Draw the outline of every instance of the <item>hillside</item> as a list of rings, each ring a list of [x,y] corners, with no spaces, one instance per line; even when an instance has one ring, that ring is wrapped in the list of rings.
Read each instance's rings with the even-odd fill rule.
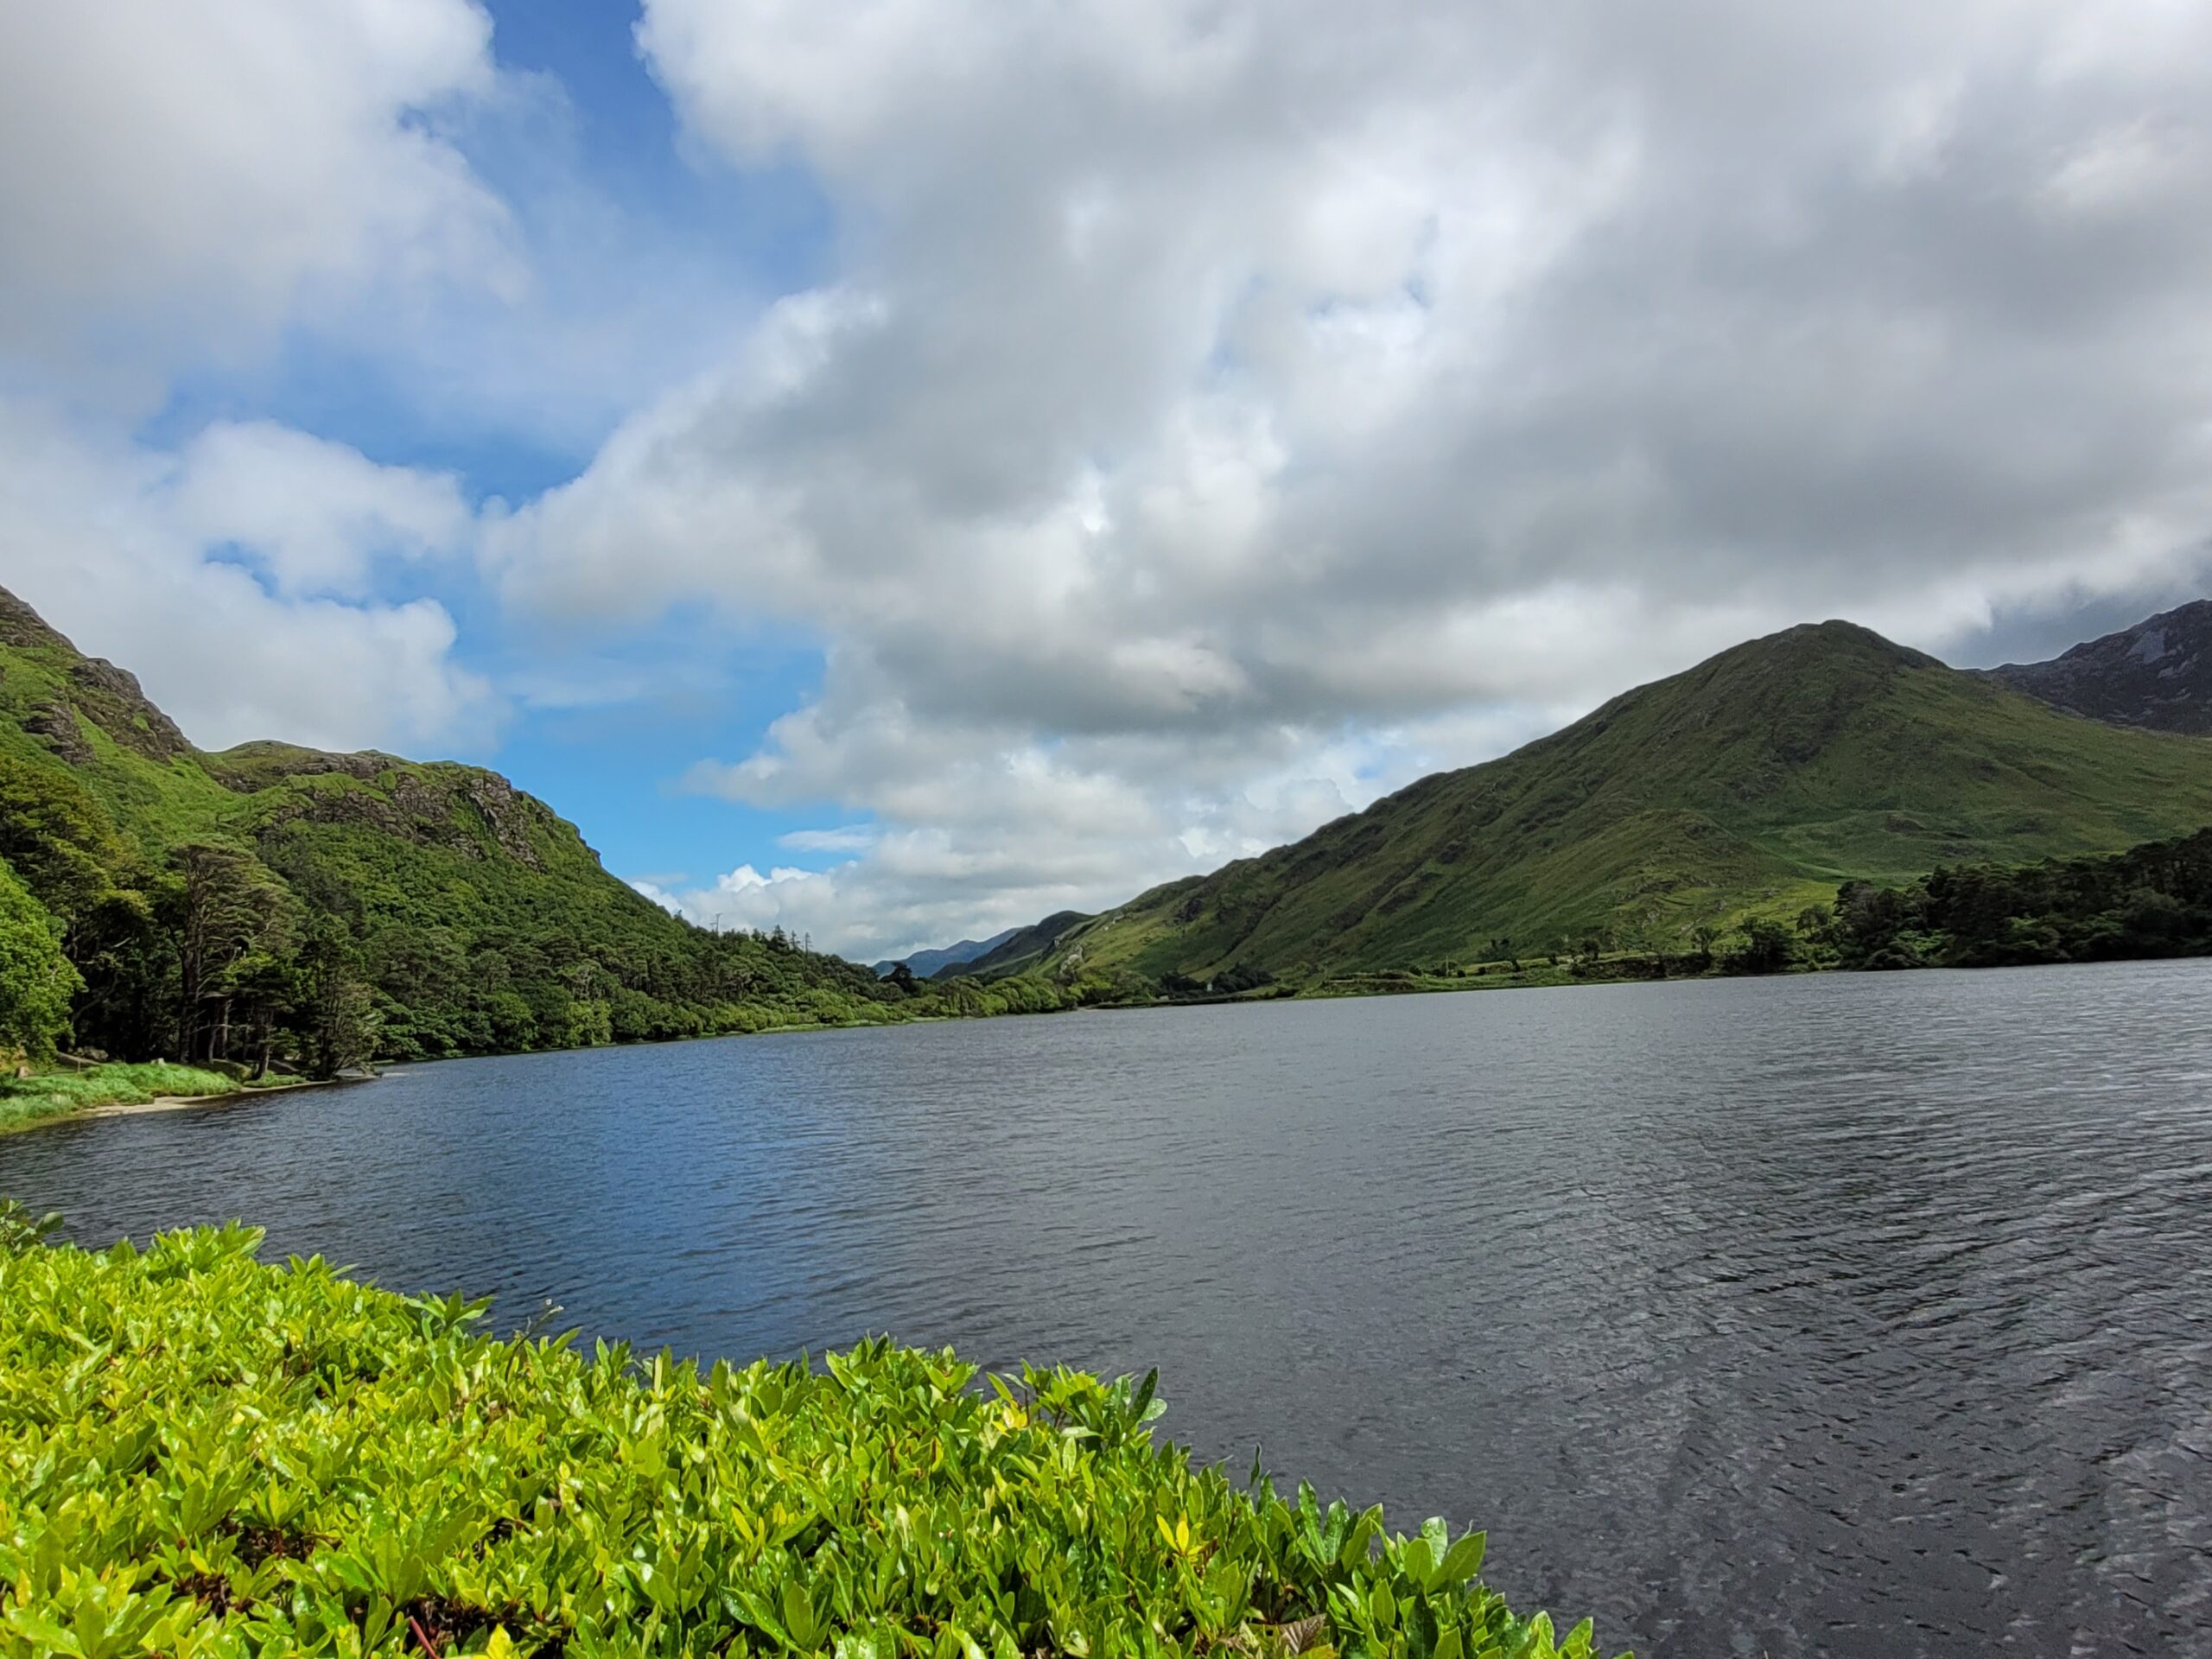
[[[949,964],[938,969],[935,977],[944,979],[958,976],[1001,977],[1027,972],[1051,960],[1060,938],[1093,918],[1081,912],[1058,912],[1028,927],[1011,930],[1001,935],[991,950],[963,963]]]
[[[2212,601],[2200,600],[2154,616],[2126,630],[2076,645],[2053,660],[2032,664],[2007,664],[1986,671],[1991,677],[2065,711],[2113,724],[2200,735],[2212,735]]]
[[[1282,978],[1538,953],[1595,936],[1622,946],[1675,948],[1705,924],[1827,903],[1845,879],[1910,880],[1943,862],[2020,861],[2116,849],[2212,823],[2212,749],[2190,739],[2113,728],[2076,719],[1847,623],[1829,621],[1741,645],[1682,673],[1626,693],[1565,729],[1493,762],[1429,777],[1290,846],[1158,889],[1061,934],[1043,955],[1046,966],[1234,982],[1263,974]]]
[[[85,988],[75,1007],[76,1040],[130,1058],[335,1059],[334,1047],[400,1057],[492,1052],[891,1014],[901,995],[857,965],[748,936],[715,936],[673,918],[605,870],[573,825],[493,772],[451,763],[416,764],[383,753],[334,754],[264,741],[213,754],[198,750],[123,669],[84,655],[17,599],[0,589],[0,854],[55,918]]]

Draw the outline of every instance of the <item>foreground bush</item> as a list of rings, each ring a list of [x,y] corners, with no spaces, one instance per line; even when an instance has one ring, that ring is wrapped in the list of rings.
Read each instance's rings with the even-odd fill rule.
[[[340,1278],[320,1259],[260,1266],[254,1230],[198,1230],[96,1253],[34,1244],[38,1225],[11,1209],[0,1224],[0,1654],[8,1659],[320,1654],[830,1655],[836,1659],[1004,1659],[1236,1650],[1262,1659],[1371,1655],[1445,1659],[1589,1654],[1587,1624],[1559,1642],[1542,1614],[1523,1622],[1476,1582],[1482,1535],[1385,1535],[1379,1513],[1246,1491],[1149,1438],[1153,1387],[1056,1370],[971,1389],[976,1371],[952,1357],[869,1343],[814,1371],[798,1364],[633,1363],[626,1350],[474,1335],[484,1303],[403,1298]]]

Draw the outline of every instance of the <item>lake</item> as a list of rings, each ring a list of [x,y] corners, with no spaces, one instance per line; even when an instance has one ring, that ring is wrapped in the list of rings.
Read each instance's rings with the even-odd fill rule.
[[[84,1243],[239,1215],[270,1229],[269,1254],[319,1251],[391,1287],[496,1292],[502,1330],[552,1300],[587,1333],[712,1357],[816,1351],[881,1331],[1001,1367],[1020,1358],[1162,1375],[1163,1430],[1203,1453],[1387,1505],[1401,1529],[1433,1513],[1490,1529],[1490,1580],[1518,1603],[1598,1616],[1608,1647],[1659,1656],[2205,1653],[2212,1635],[2212,962],[1954,974],[1840,976],[1086,1014],[748,1039],[423,1065],[368,1085],[189,1111],[63,1124],[0,1141],[0,1192],[64,1212]]]

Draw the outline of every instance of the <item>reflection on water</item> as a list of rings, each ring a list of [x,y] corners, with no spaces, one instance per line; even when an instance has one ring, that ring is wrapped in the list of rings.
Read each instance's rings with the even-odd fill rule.
[[[733,1357],[842,1344],[877,1331],[1001,1364],[1023,1357],[1122,1371],[1160,1366],[1172,1433],[1199,1449],[1389,1504],[1402,1526],[1433,1512],[1490,1527],[1494,1580],[1516,1599],[1600,1616],[1602,1635],[1651,1656],[2196,1653],[2212,1637],[2212,963],[1957,975],[1844,976],[1092,1015],[747,1039],[418,1067],[359,1089],[53,1128],[0,1141],[0,1192],[66,1212],[81,1240],[239,1215],[270,1227],[271,1250],[320,1251],[392,1286],[496,1291],[511,1324],[550,1298],[589,1333]]]

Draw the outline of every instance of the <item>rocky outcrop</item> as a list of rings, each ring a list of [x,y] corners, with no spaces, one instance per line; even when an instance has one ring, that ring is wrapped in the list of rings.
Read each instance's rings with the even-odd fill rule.
[[[227,787],[240,793],[251,793],[290,777],[344,775],[366,782],[374,782],[384,773],[404,763],[381,752],[334,753],[267,741],[245,743],[208,758],[209,770]]]
[[[474,770],[467,772],[460,792],[483,820],[500,850],[517,862],[534,871],[543,869],[542,861],[530,833],[534,813],[543,810],[499,773]]]
[[[175,723],[147,697],[135,676],[105,660],[82,657],[72,642],[10,592],[0,587],[0,646],[47,653],[47,663],[66,676],[62,696],[41,703],[25,720],[26,728],[46,740],[57,753],[74,766],[89,763],[95,753],[77,721],[79,715],[122,747],[161,763],[195,753]]]
[[[266,797],[259,832],[264,838],[301,822],[370,828],[420,846],[439,848],[475,861],[501,855],[536,873],[546,868],[530,830],[544,809],[496,773],[454,766],[413,766],[381,756],[332,756],[296,750],[283,759],[288,766],[318,759],[337,761],[376,760],[365,777],[358,766],[298,765],[285,775],[344,775],[368,786],[325,786],[292,790],[270,789],[257,767],[242,775],[263,777]],[[382,781],[394,766],[397,775]]]
[[[453,817],[451,793],[412,774],[401,778],[389,794],[375,788],[340,788],[271,791],[258,828],[263,841],[290,824],[306,823],[367,829],[423,847],[435,847],[480,862],[486,855],[481,842]]]
[[[2126,630],[2076,645],[2055,659],[2032,664],[2007,664],[1986,671],[1987,676],[2065,711],[2113,724],[2202,735],[2212,734],[2212,601],[2197,601],[2146,620]]]
[[[103,658],[80,658],[71,665],[72,697],[79,708],[118,744],[161,763],[193,753],[193,747],[175,723],[145,696],[136,677]]]
[[[4,588],[0,588],[0,645],[29,649],[57,647],[73,652],[73,645],[32,608]]]
[[[23,721],[24,729],[45,741],[60,759],[75,766],[88,764],[93,758],[93,750],[85,736],[75,709],[67,701],[57,698],[36,707]]]

